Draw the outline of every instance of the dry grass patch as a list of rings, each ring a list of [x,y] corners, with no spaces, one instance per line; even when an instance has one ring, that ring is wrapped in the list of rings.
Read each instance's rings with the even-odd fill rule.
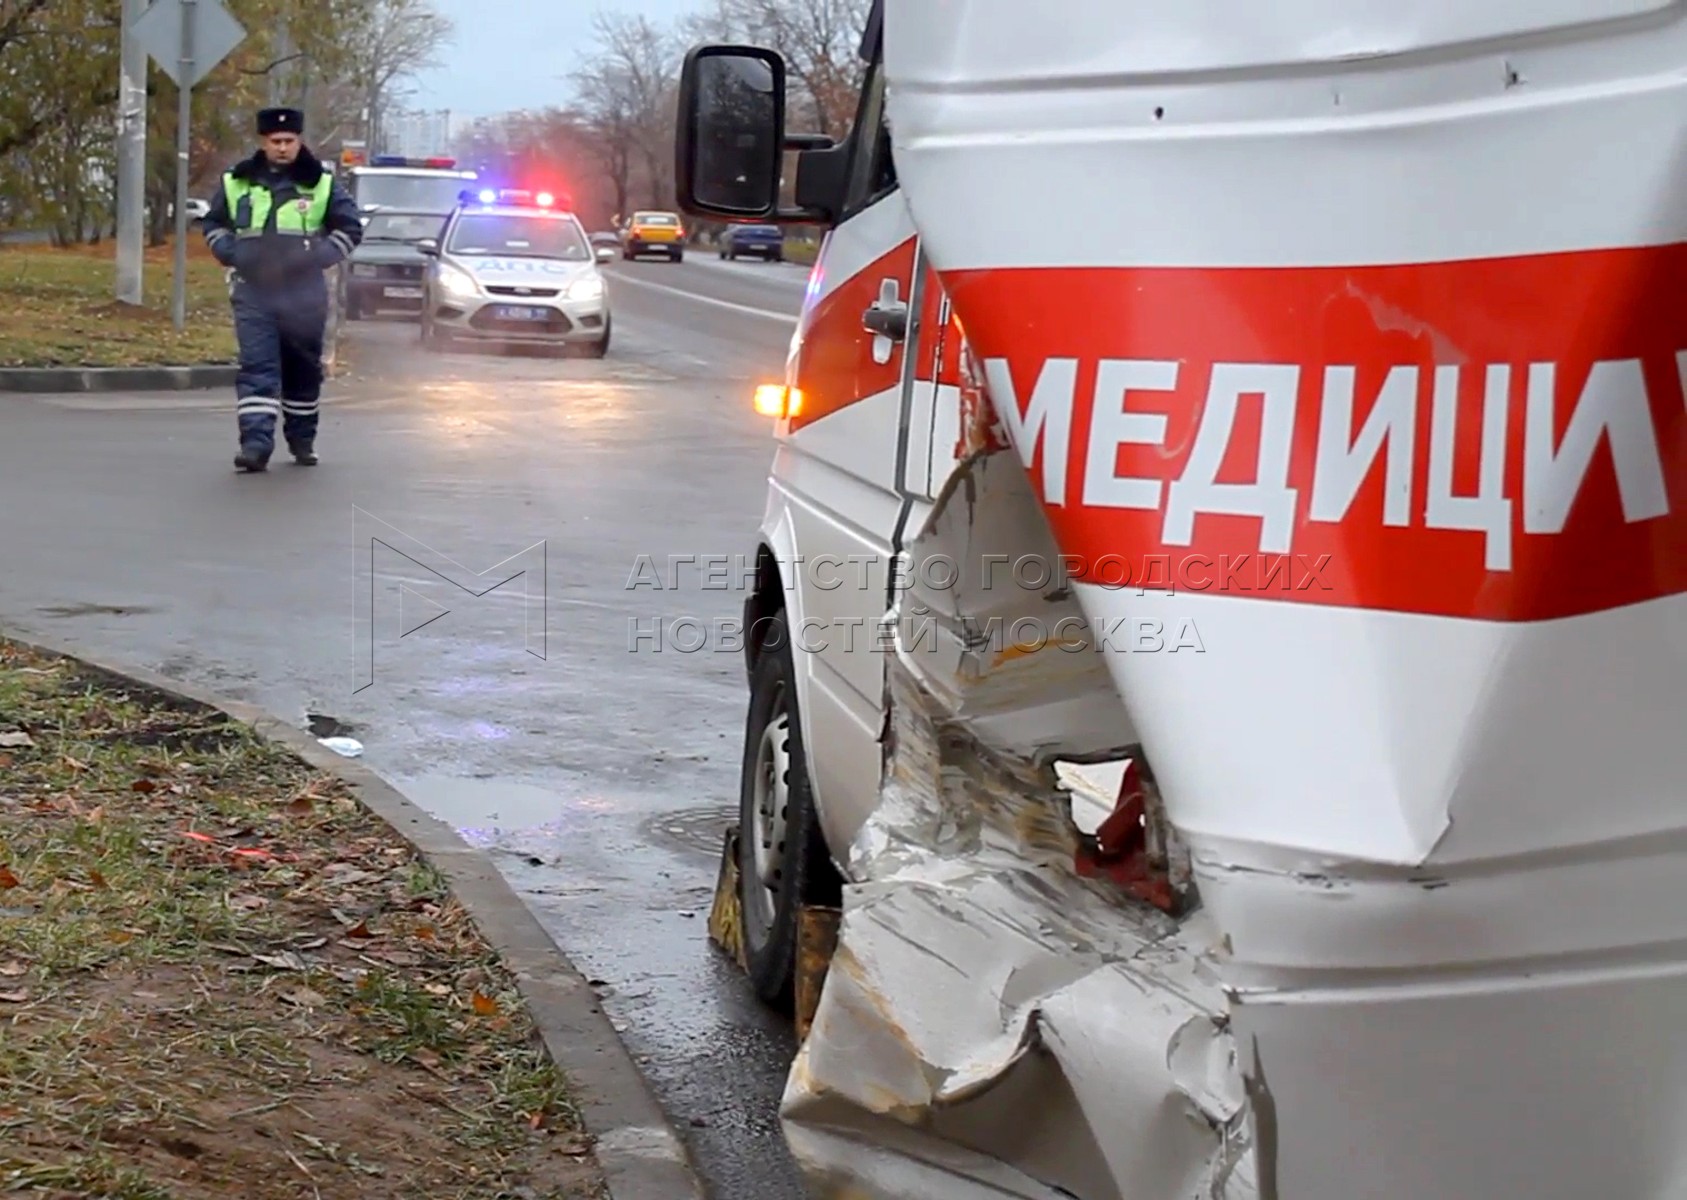
[[[238,724],[0,640],[0,1191],[32,1197],[199,1200],[340,1197],[581,1198],[606,1196],[564,1081],[543,1052],[510,977],[436,874],[338,783]]]

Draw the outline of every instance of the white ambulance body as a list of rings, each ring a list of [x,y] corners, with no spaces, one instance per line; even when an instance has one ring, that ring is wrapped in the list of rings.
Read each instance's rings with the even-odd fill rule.
[[[786,1133],[821,1196],[1348,1200],[1662,1200],[1687,1197],[1687,88],[1687,5],[1659,0],[1186,0],[1179,2],[879,0],[862,46],[871,66],[854,135],[835,149],[786,131],[778,56],[737,46],[694,50],[681,88],[680,196],[693,214],[826,227],[784,384],[760,396],[779,424],[752,616],[776,636],[754,657],[741,832],[746,959],[765,997],[789,994],[801,905],[842,905],[836,952],[785,1098]],[[1101,868],[1055,783],[1055,762],[1146,763],[1147,872]],[[799,148],[795,208],[779,205],[781,149]]]

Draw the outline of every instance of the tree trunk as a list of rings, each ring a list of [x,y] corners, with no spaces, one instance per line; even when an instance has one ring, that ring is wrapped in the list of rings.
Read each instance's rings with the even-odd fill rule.
[[[647,145],[643,150],[647,180],[646,179],[651,208],[660,210],[667,207],[663,195],[664,175],[659,158]]]
[[[626,153],[617,153],[614,158],[611,174],[615,200],[615,211],[622,219],[628,216],[628,203],[630,191],[630,166]]]
[[[148,226],[148,246],[156,248],[166,244],[169,225],[169,210],[170,198],[156,181],[148,190],[150,210]]]

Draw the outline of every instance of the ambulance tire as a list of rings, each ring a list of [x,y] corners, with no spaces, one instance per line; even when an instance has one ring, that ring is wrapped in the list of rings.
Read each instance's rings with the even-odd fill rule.
[[[836,906],[841,899],[841,882],[828,854],[815,809],[797,709],[796,672],[785,614],[781,611],[761,620],[759,650],[752,673],[741,779],[739,839],[739,891],[745,959],[752,986],[763,1003],[788,1014],[793,1010],[799,908],[804,902]],[[786,720],[784,746],[786,756],[785,847],[771,924],[763,926],[752,839],[756,836],[757,777],[762,766],[764,735],[782,717]]]

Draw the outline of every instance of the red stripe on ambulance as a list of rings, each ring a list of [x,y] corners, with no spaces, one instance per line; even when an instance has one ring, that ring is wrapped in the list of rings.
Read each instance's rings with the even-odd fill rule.
[[[793,432],[874,395],[896,388],[904,374],[900,346],[882,363],[876,361],[871,348],[875,337],[863,327],[864,312],[878,299],[881,282],[884,278],[911,279],[917,242],[911,236],[845,280],[817,302],[805,316],[798,351],[796,385],[803,390],[802,410],[789,421]]]
[[[945,282],[990,386],[992,400],[1031,471],[1062,549],[1078,567],[1121,556],[1134,586],[1167,586],[1192,577],[1218,581],[1235,562],[1318,563],[1318,586],[1236,587],[1233,595],[1516,622],[1578,615],[1687,592],[1687,301],[1687,245],[1424,265],[1287,269],[1020,269],[949,273]],[[1299,570],[1271,568],[1286,581]]]

